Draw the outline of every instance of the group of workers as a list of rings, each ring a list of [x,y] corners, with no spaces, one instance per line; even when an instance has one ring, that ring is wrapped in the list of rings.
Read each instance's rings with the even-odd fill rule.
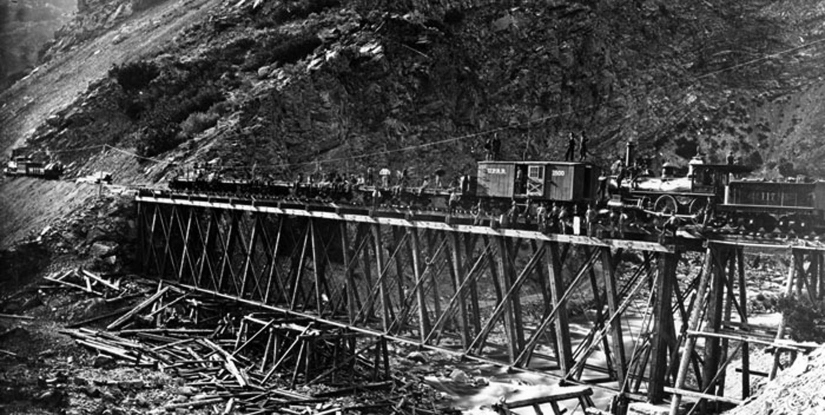
[[[593,204],[589,204],[582,214],[576,204],[570,207],[564,204],[554,202],[550,203],[544,202],[536,203],[529,199],[524,203],[520,204],[514,199],[509,208],[498,218],[484,207],[484,200],[479,200],[478,205],[473,209],[475,218],[474,224],[482,226],[485,217],[497,222],[506,227],[521,224],[529,226],[536,225],[538,230],[546,233],[573,234],[597,236],[598,212]],[[621,219],[627,220],[627,215],[623,213],[617,215],[611,214],[610,220],[615,223],[613,228],[619,230],[623,229],[624,224]],[[610,236],[618,236],[619,231]]]

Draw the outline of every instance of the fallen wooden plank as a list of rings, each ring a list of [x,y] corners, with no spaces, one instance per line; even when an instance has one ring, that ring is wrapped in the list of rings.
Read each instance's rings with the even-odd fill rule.
[[[213,330],[207,329],[178,329],[156,328],[149,328],[145,329],[129,329],[119,330],[118,333],[123,334],[150,333],[175,334],[196,335],[208,335],[213,333]]]
[[[240,386],[244,387],[249,385],[248,381],[241,371],[236,367],[235,362],[236,358],[218,345],[208,339],[201,339],[202,344],[207,346],[218,352],[225,363],[224,365],[226,369],[237,381]]]
[[[581,397],[591,396],[593,393],[591,388],[587,387],[562,387],[557,392],[546,394],[543,396],[536,398],[531,398],[517,401],[507,402],[506,403],[507,408],[519,408],[527,406],[538,405],[546,403],[555,402],[571,399],[577,399]]]
[[[132,308],[130,305],[126,307],[122,307],[112,312],[97,316],[78,322],[70,324],[65,327],[69,328],[76,328],[108,318],[123,314]]]
[[[681,395],[699,399],[704,399],[712,401],[717,401],[729,403],[736,405],[740,405],[743,401],[738,399],[730,398],[722,396],[712,395],[695,391],[674,388],[665,386],[664,389],[668,393]]]
[[[174,403],[165,405],[164,408],[168,409],[187,408],[195,408],[205,406],[207,405],[220,404],[224,402],[223,398],[218,397],[216,398],[210,398],[193,401],[178,403]]]
[[[64,286],[79,289],[83,291],[103,297],[104,294],[93,290],[81,285],[65,281],[59,280],[47,276],[43,277],[43,278],[49,281],[60,284]]]
[[[394,381],[389,381],[370,383],[361,385],[357,385],[320,393],[314,394],[313,397],[318,398],[326,398],[347,395],[360,391],[368,391],[384,389],[389,389],[394,385]]]
[[[34,320],[34,317],[30,316],[21,315],[9,314],[0,314],[0,318],[9,319],[30,320]]]
[[[148,318],[152,318],[153,317],[159,313],[165,310],[169,307],[183,300],[188,297],[188,294],[185,294],[168,303],[147,315],[146,317]]]
[[[74,272],[74,270],[68,270],[58,274],[60,275],[56,277],[52,277],[51,274],[49,277],[53,278],[56,280],[63,280]]]
[[[84,275],[93,280],[115,290],[120,290],[119,284],[115,284],[108,281],[86,270],[81,268],[81,271]]]
[[[14,357],[18,357],[20,356],[16,353],[2,349],[0,349],[0,354],[3,354]]]
[[[160,298],[169,290],[169,286],[165,286],[156,293],[139,304],[129,312],[107,326],[107,330],[114,330],[133,317],[145,309],[156,301]]]

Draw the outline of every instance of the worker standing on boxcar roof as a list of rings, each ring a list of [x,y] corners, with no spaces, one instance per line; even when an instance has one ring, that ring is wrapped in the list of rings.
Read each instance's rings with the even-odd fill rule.
[[[727,154],[726,159],[727,164],[731,165],[735,163],[735,159],[733,150],[729,150]]]
[[[495,133],[492,142],[492,160],[500,160],[501,143],[500,139],[498,137],[497,133]]]
[[[582,161],[586,159],[588,153],[588,149],[587,145],[588,143],[588,139],[585,132],[583,130],[581,133],[580,146],[579,161]]]
[[[574,136],[572,132],[569,135],[568,145],[567,150],[565,156],[565,161],[574,161],[575,155],[576,141]]]

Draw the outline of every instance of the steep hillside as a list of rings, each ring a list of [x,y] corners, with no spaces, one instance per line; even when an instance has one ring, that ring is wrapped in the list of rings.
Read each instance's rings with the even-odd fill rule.
[[[699,149],[717,162],[729,151],[770,174],[799,172],[825,176],[818,159],[824,154],[820,68],[825,2],[748,0],[742,2],[710,1],[672,4],[660,1],[496,1],[236,0],[86,0],[79,5],[80,12],[44,54],[47,62],[0,97],[1,147],[5,153],[24,143],[50,152],[77,174],[98,169],[114,171],[117,182],[150,184],[191,163],[219,159],[230,174],[280,176],[319,169],[356,172],[368,166],[410,167],[417,176],[442,166],[451,174],[471,172],[486,139],[495,133],[503,140],[505,158],[560,158],[567,132],[586,132],[598,159],[605,163],[621,151],[626,140],[637,140],[642,154],[661,162],[661,155],[682,164]]]
[[[0,91],[11,85],[14,81],[22,77],[37,64],[40,58],[39,54],[45,44],[51,40],[55,31],[66,23],[76,9],[76,0],[0,0]]]
[[[497,132],[505,144],[507,158],[558,157],[566,132],[586,131],[599,156],[612,157],[628,139],[638,140],[646,155],[687,158],[699,149],[718,160],[731,149],[749,163],[819,174],[821,150],[820,81],[815,69],[821,61],[821,8],[799,1],[704,2],[686,5],[661,2],[520,2],[514,7],[489,1],[399,2],[338,1],[334,0],[210,2],[209,14],[192,15],[205,1],[104,2],[108,7],[83,6],[76,22],[62,33],[48,56],[55,56],[42,74],[25,80],[3,98],[13,104],[0,115],[11,127],[2,132],[5,151],[26,137],[36,146],[63,150],[109,144],[153,158],[173,149],[179,162],[222,158],[224,164],[246,174],[255,166],[257,174],[316,168],[298,163],[339,159],[327,169],[356,169],[372,163],[397,168],[412,161],[420,170],[445,163],[454,173],[470,169],[487,134]],[[145,66],[125,67],[120,81],[106,75],[112,64],[143,62]],[[86,159],[88,152],[62,152],[64,161]],[[59,86],[63,100],[37,86]],[[172,27],[187,29],[177,37]]]

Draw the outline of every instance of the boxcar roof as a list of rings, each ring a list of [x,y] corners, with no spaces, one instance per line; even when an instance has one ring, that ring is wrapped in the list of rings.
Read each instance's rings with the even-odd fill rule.
[[[537,165],[544,164],[565,165],[573,166],[582,165],[595,165],[594,163],[588,162],[581,162],[559,161],[548,160],[530,161],[516,161],[498,160],[494,161],[490,160],[486,160],[484,161],[479,161],[478,164],[505,164],[528,165]]]

